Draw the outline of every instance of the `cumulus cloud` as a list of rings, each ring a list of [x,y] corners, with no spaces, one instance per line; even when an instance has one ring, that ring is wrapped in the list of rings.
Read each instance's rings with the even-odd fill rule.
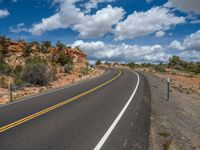
[[[53,0],[54,3],[58,4],[59,8],[57,12],[53,15],[47,18],[43,18],[40,23],[33,24],[29,31],[30,32],[35,35],[40,35],[47,31],[51,31],[57,29],[65,29],[70,28],[78,32],[82,38],[87,38],[103,36],[109,33],[114,34],[115,40],[120,40],[129,39],[154,33],[156,34],[156,37],[161,37],[165,35],[165,31],[178,24],[185,22],[185,18],[177,16],[167,8],[163,7],[154,7],[149,10],[145,12],[135,12],[124,19],[125,12],[123,8],[119,7],[112,7],[111,5],[107,5],[107,7],[101,9],[92,14],[85,13],[84,10],[81,9],[75,4],[81,0]],[[86,3],[84,3],[85,8],[90,9],[95,8],[100,3],[111,2],[116,0],[90,0]]]
[[[61,28],[67,28],[73,25],[78,23],[79,22],[83,19],[84,15],[80,10],[80,9],[75,7],[74,3],[78,1],[76,0],[54,0],[54,3],[59,3],[60,8],[59,12],[47,18],[43,18],[41,22],[42,23],[34,24],[30,30],[31,33],[35,35],[40,35],[47,31],[50,31]]]
[[[177,41],[175,40],[171,43],[169,47],[173,49],[182,50],[187,50],[192,51],[192,50],[196,51],[200,51],[200,30],[196,31],[198,32],[193,33],[185,38],[183,41],[184,42]]]
[[[0,9],[0,18],[3,18],[9,16],[10,14],[7,9]]]
[[[72,44],[72,48],[73,47],[79,46],[88,56],[89,60],[96,60],[100,59],[106,61],[115,61],[124,62],[122,61],[129,62],[136,62],[140,63],[145,62],[150,62],[157,63],[161,61],[167,61],[169,56],[165,53],[164,49],[161,45],[145,46],[132,45],[124,44],[125,43],[115,45],[113,44],[105,44],[105,43],[101,41],[93,42],[85,42],[81,40],[77,41],[76,41]]]
[[[200,12],[200,1],[198,0],[170,0],[164,5],[167,7],[176,8],[182,11],[189,13],[194,13],[199,14]]]
[[[34,24],[30,30],[31,33],[35,35],[40,35],[44,33],[46,31],[51,31],[57,29],[64,28],[62,29],[71,28],[79,32],[81,37],[89,37],[102,36],[111,31],[113,26],[114,25],[118,23],[122,18],[124,14],[124,10],[121,8],[115,7],[113,8],[112,6],[108,5],[107,7],[97,11],[94,15],[88,15],[83,13],[85,12],[81,12],[80,8],[76,8],[75,3],[79,0],[54,0],[54,3],[59,3],[60,9],[57,13],[47,18],[43,18],[41,22],[37,24]]]
[[[15,33],[24,32],[29,31],[27,30],[29,29],[25,28],[25,24],[24,23],[20,23],[15,26],[17,27],[9,27],[9,31]]]
[[[166,33],[163,31],[157,31],[155,34],[156,37],[163,37]]]
[[[181,42],[176,40],[174,40],[174,41],[170,43],[169,47],[173,49],[184,50],[184,48]]]
[[[117,40],[130,39],[141,36],[147,35],[155,32],[161,30],[167,30],[171,28],[169,27],[185,22],[185,18],[176,16],[168,9],[163,7],[154,7],[149,10],[145,12],[135,12],[127,17],[125,20],[120,22],[116,27],[115,31],[114,31],[116,39]]]
[[[83,18],[83,20],[74,26],[74,29],[78,31],[79,32],[81,37],[89,37],[102,36],[106,34],[107,33],[112,31],[112,26],[117,24],[122,18],[124,14],[124,10],[121,8],[113,8],[112,6],[108,5],[107,7],[102,9],[98,11],[97,11],[95,15],[88,15]]]
[[[174,49],[172,54],[168,51],[170,50],[169,46],[163,46],[158,44],[150,46],[151,45],[133,45],[121,43],[122,44],[107,44],[101,41],[91,42],[85,42],[81,40],[79,40],[74,42],[71,46],[74,47],[79,46],[87,55],[89,60],[92,61],[98,60],[107,61],[128,62],[132,62],[141,63],[145,62],[146,63],[153,63],[168,62],[169,57],[173,55],[177,55],[181,57],[183,59],[189,61],[200,61],[200,51],[196,50],[186,50]],[[178,43],[174,43],[174,45],[176,44]],[[178,47],[181,48],[183,47]]]
[[[89,0],[88,2],[84,4],[84,6],[86,10],[86,12],[90,12],[92,10],[90,9],[97,8],[98,4],[101,3],[109,3],[114,1],[116,0]]]
[[[187,37],[186,38],[183,43],[184,47],[186,47],[186,49],[195,50],[196,50],[200,51],[200,30],[198,30],[198,31],[194,33]]]

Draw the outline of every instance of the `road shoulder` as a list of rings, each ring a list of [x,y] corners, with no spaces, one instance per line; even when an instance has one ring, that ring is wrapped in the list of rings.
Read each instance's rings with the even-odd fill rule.
[[[148,80],[150,85],[151,91],[151,100],[152,98],[151,107],[152,107],[151,114],[150,140],[149,145],[149,150],[157,150],[164,149],[168,150],[173,149],[189,150],[196,149],[200,149],[200,143],[199,145],[200,137],[200,112],[199,108],[200,106],[199,95],[182,93],[175,88],[171,88],[170,100],[168,102],[166,99],[166,81],[155,76],[149,73],[143,73]]]

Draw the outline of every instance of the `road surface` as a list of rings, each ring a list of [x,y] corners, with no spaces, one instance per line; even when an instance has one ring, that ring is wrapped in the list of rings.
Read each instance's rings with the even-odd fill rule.
[[[147,82],[143,75],[126,69],[116,70],[118,69],[108,69],[104,74],[96,78],[68,87],[64,88],[39,96],[30,98],[27,100],[0,107],[0,149],[3,150],[82,150],[99,149],[106,150],[120,150],[127,149],[144,150],[148,149],[148,142],[150,115],[150,90]]]

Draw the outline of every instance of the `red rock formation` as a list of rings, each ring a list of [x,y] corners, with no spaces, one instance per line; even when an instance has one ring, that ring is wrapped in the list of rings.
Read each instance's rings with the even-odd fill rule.
[[[9,51],[14,52],[22,52],[25,45],[25,43],[23,42],[10,42],[8,48]]]

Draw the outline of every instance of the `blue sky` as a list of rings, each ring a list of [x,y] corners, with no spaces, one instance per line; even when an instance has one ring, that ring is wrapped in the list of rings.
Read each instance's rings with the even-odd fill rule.
[[[177,55],[189,61],[200,61],[200,0],[190,0],[186,1],[178,0],[97,0],[0,0],[0,35],[5,35],[14,40],[23,39],[27,41],[37,40],[40,41],[50,40],[54,43],[59,40],[68,45],[76,46],[80,46],[83,51],[88,55],[89,60],[95,60],[99,59],[107,61],[146,62],[150,62],[157,63],[161,61],[166,62],[170,56]]]

